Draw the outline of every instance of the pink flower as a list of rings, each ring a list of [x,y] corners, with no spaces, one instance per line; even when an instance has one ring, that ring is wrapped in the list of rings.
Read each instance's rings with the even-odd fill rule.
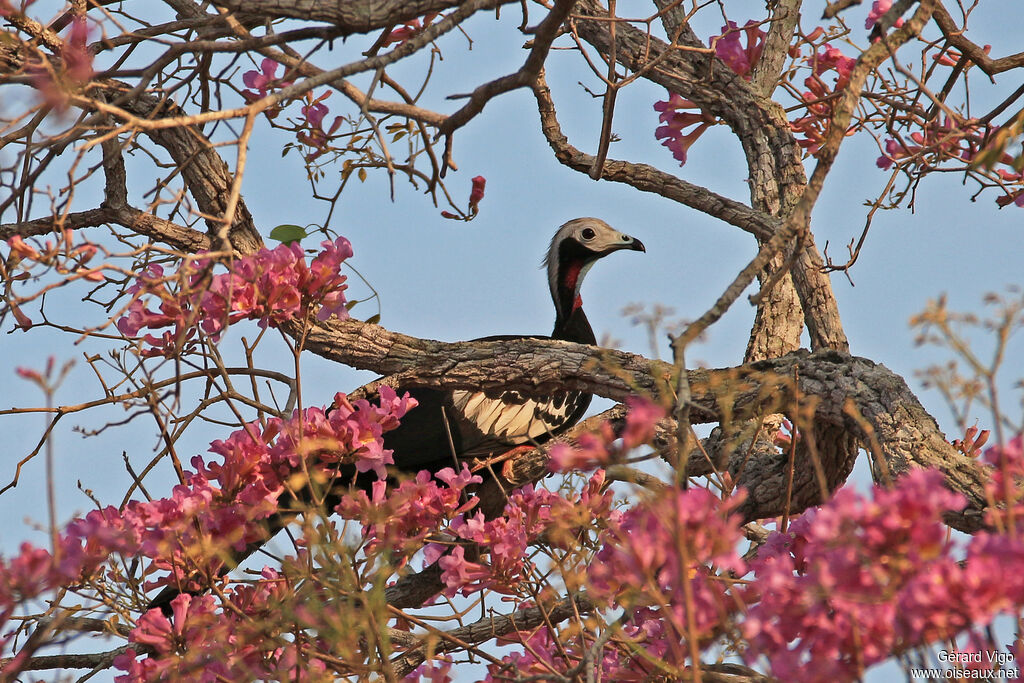
[[[449,219],[467,221],[472,220],[479,212],[479,204],[485,195],[486,177],[478,175],[471,179],[471,191],[469,199],[467,211],[465,212],[457,209],[457,214],[443,209],[440,213],[442,217]]]
[[[875,0],[865,22],[865,28],[870,29],[880,20],[882,16],[890,10],[892,5],[892,0]],[[904,23],[902,17],[895,22],[895,27],[901,27]]]
[[[657,422],[665,416],[664,410],[659,406],[646,399],[634,396],[627,399],[628,411],[625,422],[625,427],[621,434],[622,442],[621,448],[615,442],[617,437],[609,423],[603,423],[596,432],[584,433],[577,437],[574,444],[558,443],[551,446],[549,453],[549,470],[554,471],[562,471],[594,469],[624,457],[625,452],[647,443],[653,439]]]
[[[418,667],[404,679],[408,681],[426,681],[426,683],[450,683],[452,679],[450,672],[453,664],[449,656],[440,656],[442,657],[425,662]]]
[[[608,464],[611,455],[609,451],[609,442],[612,436],[609,429],[605,439],[600,435],[589,433],[580,434],[574,445],[563,443],[557,443],[550,448],[549,455],[549,468],[552,472],[593,469]]]
[[[588,569],[588,583],[593,594],[627,610],[644,608],[659,616],[680,637],[685,637],[689,623],[693,622],[699,634],[710,634],[737,606],[728,593],[728,583],[717,580],[717,571],[733,571],[741,577],[746,571],[745,564],[735,553],[740,533],[731,513],[743,499],[738,495],[723,501],[706,489],[694,488],[684,491],[670,488],[649,501],[630,509],[602,535],[603,545]],[[681,545],[687,549],[685,553],[677,552]]]
[[[662,145],[667,147],[682,167],[686,162],[688,149],[709,127],[715,123],[715,119],[703,113],[691,102],[671,92],[669,100],[656,102],[653,108],[660,113],[659,120],[664,124],[656,129],[654,138],[663,140]],[[683,129],[691,126],[697,126],[684,136]],[[679,111],[680,109],[698,109],[697,112]]]
[[[78,83],[84,83],[93,77],[93,55],[88,46],[88,26],[85,18],[76,18],[72,22],[68,37],[61,47],[61,56],[64,62],[66,72],[70,79]]]
[[[665,417],[665,410],[659,405],[654,403],[648,399],[638,396],[630,396],[626,402],[628,409],[626,417],[626,427],[622,434],[624,445],[628,450],[650,442],[654,438],[657,422]]]
[[[305,130],[296,134],[298,141],[315,149],[305,157],[307,161],[312,161],[328,150],[328,146],[330,141],[343,122],[343,118],[339,116],[335,118],[329,130],[324,130],[323,121],[330,109],[322,102],[330,96],[332,91],[328,91],[315,99],[311,93],[306,94],[306,103],[301,110],[302,115],[305,119]]]
[[[761,55],[767,34],[759,28],[759,23],[751,20],[740,30],[736,23],[731,21],[721,28],[722,33],[711,41],[717,56],[732,70],[746,80],[750,80],[753,69]],[[741,45],[741,33],[746,34],[747,40],[746,48]]]
[[[964,498],[945,489],[941,473],[914,469],[890,489],[875,488],[873,499],[867,500],[847,488],[839,491],[827,504],[796,519],[786,535],[778,534],[761,548],[753,567],[755,578],[745,599],[753,604],[742,627],[752,647],[747,657],[767,656],[775,677],[845,681],[858,679],[863,668],[888,658],[898,642],[904,648],[940,637],[951,637],[964,623],[957,595],[969,590],[962,583],[964,577],[952,555],[941,514],[964,507]]]
[[[909,141],[887,138],[885,142],[884,154],[877,159],[876,164],[879,168],[886,169],[890,168],[894,162],[905,160],[908,165],[924,168],[928,168],[943,160],[953,158],[971,159],[977,151],[980,138],[977,122],[972,119],[961,119],[945,116],[941,120],[937,118],[929,123],[922,131],[916,131],[910,134]]]
[[[833,113],[833,94],[847,87],[856,60],[845,56],[836,48],[825,43],[823,51],[815,53],[804,59],[812,67],[812,74],[805,79],[804,83],[808,90],[801,95],[807,113],[789,123],[792,131],[798,135],[798,144],[812,154],[816,153],[824,141]],[[833,69],[837,75],[834,85],[828,87],[822,76]]]
[[[243,90],[241,94],[247,102],[253,102],[268,96],[275,88],[284,88],[292,85],[292,81],[278,81],[277,76],[278,63],[269,58],[264,58],[261,63],[260,71],[252,70],[243,73],[242,82],[251,90]],[[275,118],[280,112],[280,105],[276,105],[264,111],[266,116],[271,119]]]
[[[24,259],[39,260],[41,256],[40,252],[28,243],[24,242],[20,235],[15,235],[8,239],[7,243],[13,253],[19,257]]]
[[[842,89],[848,82],[853,69],[856,64],[856,59],[845,56],[840,50],[826,43],[822,52],[816,54],[813,58],[815,75],[820,75],[829,70],[835,70],[839,76],[834,90]]]
[[[324,118],[329,111],[328,107],[321,101],[330,95],[329,91],[319,98],[301,108],[301,112],[311,127],[316,128],[322,128],[322,123]]]
[[[454,547],[447,555],[440,558],[439,563],[442,570],[442,580],[447,587],[444,591],[445,595],[452,596],[461,591],[467,595],[478,589],[475,585],[478,581],[488,578],[491,573],[489,569],[480,564],[465,560],[465,549],[462,545]]]
[[[470,213],[474,214],[477,213],[479,202],[483,199],[484,195],[486,180],[483,176],[477,176],[472,179],[472,187],[469,202]]]
[[[402,483],[387,495],[384,481],[376,482],[370,497],[363,490],[343,497],[335,510],[343,517],[360,521],[363,526],[363,535],[367,540],[367,552],[374,553],[386,550],[411,557],[423,544],[426,539],[442,529],[447,522],[475,507],[477,499],[467,497],[464,491],[470,484],[482,482],[481,478],[464,467],[457,476],[451,468],[446,468],[437,473],[435,481],[426,470],[421,472],[413,479]],[[427,550],[434,560],[443,552],[444,547],[438,546]],[[440,487],[438,480],[446,485]]]
[[[885,139],[885,153],[876,160],[876,166],[881,169],[888,170],[892,166],[894,162],[904,157],[910,156],[913,152],[911,149],[905,148],[892,138]]]
[[[389,46],[393,44],[403,44],[432,23],[439,15],[433,12],[424,15],[422,25],[420,19],[416,19],[407,22],[401,27],[391,30],[389,34],[383,39],[382,46]]]
[[[1024,435],[1018,434],[1004,444],[992,446],[984,451],[984,461],[993,468],[992,475],[986,485],[986,494],[996,501],[997,507],[991,507],[986,511],[988,523],[1000,528],[1007,529],[1010,534],[1014,533],[1011,522],[1019,529],[1024,529],[1024,496],[1020,492],[1020,486],[1024,479]]]
[[[38,384],[43,384],[44,379],[41,373],[37,370],[25,367],[17,367],[15,370],[16,374],[23,379],[35,382]]]
[[[266,97],[273,88],[290,86],[292,82],[279,82],[276,75],[279,64],[270,58],[264,58],[261,63],[260,71],[252,70],[243,73],[243,83],[255,92],[246,91],[242,93],[251,101]]]

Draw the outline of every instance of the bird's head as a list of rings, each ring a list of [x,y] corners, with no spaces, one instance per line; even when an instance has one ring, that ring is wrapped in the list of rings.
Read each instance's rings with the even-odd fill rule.
[[[602,220],[590,216],[571,220],[561,226],[554,236],[544,261],[548,276],[550,290],[560,318],[567,317],[581,305],[580,290],[585,275],[597,260],[613,252],[623,250],[646,251],[641,241],[615,229]]]

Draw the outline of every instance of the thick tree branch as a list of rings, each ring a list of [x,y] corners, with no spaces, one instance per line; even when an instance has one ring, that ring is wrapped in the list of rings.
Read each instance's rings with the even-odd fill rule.
[[[136,644],[122,646],[110,651],[85,654],[70,654],[35,656],[28,659],[18,668],[22,671],[30,671],[84,669],[104,670],[111,667],[115,658],[123,654],[129,649],[133,649],[136,653],[143,654],[154,652],[149,646]],[[16,658],[0,659],[0,670],[14,662]]]
[[[840,353],[799,351],[780,358],[720,370],[691,370],[686,373],[691,388],[694,422],[721,421],[724,415],[735,421],[766,414],[800,410],[807,423],[819,428],[831,427],[864,443],[875,444],[895,477],[916,466],[942,469],[951,488],[964,494],[975,512],[985,509],[983,469],[952,447],[901,377],[872,361]],[[623,352],[551,340],[524,340],[447,343],[411,338],[374,325],[349,321],[317,327],[310,332],[306,348],[328,359],[389,375],[389,385],[487,389],[505,387],[539,395],[557,388],[580,389],[620,401],[637,392],[661,398],[672,376],[672,365]],[[766,463],[742,481],[752,492],[744,514],[751,519],[781,514],[785,496],[773,482],[785,469],[784,463]],[[792,503],[791,513],[821,501],[821,492],[811,486]],[[829,444],[818,442],[818,457],[827,462]],[[969,523],[978,529],[980,517]]]
[[[113,222],[114,211],[107,208],[98,208],[80,212],[76,212],[57,217],[51,216],[18,223],[12,223],[0,224],[0,239],[5,241],[16,235],[26,237],[50,234],[63,228],[75,230],[83,228],[98,226]]]
[[[105,207],[83,211],[56,217],[46,217],[20,223],[0,224],[0,240],[6,240],[15,235],[24,237],[46,235],[61,229],[70,229],[74,230],[110,224],[119,225],[151,239],[156,242],[161,242],[177,250],[188,253],[212,249],[213,243],[208,234],[183,226],[129,206],[119,208]]]
[[[343,35],[368,32],[394,26],[426,15],[460,7],[467,3],[456,0],[359,0],[352,2],[339,2],[335,0],[261,0],[257,5],[248,0],[216,0],[215,5],[223,8],[248,14],[256,13],[268,19],[289,18],[330,23],[340,29]],[[515,0],[504,0],[494,5],[510,4]]]
[[[770,23],[761,56],[754,66],[752,80],[753,87],[765,97],[770,97],[779,82],[779,77],[784,66],[800,15],[801,0],[780,0],[769,7],[771,12]]]

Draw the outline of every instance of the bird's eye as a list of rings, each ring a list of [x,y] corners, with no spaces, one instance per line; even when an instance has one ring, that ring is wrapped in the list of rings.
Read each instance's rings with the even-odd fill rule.
[[[590,240],[594,238],[596,234],[594,230],[590,228],[585,228],[581,233],[581,237],[585,240]]]
[[[621,234],[621,240],[624,242],[630,242],[632,238],[631,238],[627,235],[623,234],[622,236]]]

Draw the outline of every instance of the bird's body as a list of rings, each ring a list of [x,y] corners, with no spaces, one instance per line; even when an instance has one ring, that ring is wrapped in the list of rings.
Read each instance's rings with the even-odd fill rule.
[[[560,390],[545,397],[534,397],[512,390],[479,391],[414,388],[408,392],[419,404],[403,417],[398,427],[384,434],[384,447],[393,451],[394,469],[409,475],[424,470],[434,473],[446,467],[457,467],[460,462],[500,455],[518,446],[542,443],[571,427],[583,416],[591,401],[592,394],[573,390]],[[555,325],[550,338],[592,345],[596,343],[594,333],[583,311],[580,289],[584,276],[595,262],[607,254],[621,250],[645,251],[644,245],[638,240],[615,230],[597,218],[578,218],[563,225],[555,235],[544,261],[556,314]],[[345,491],[353,487],[368,490],[376,478],[372,473],[357,474],[353,465],[342,465],[333,489],[323,500],[328,509],[332,509]],[[268,538],[285,526],[294,515],[309,505],[295,494],[282,496],[279,502],[282,512],[266,519]],[[178,591],[169,585],[150,603],[150,607],[160,607],[166,611]],[[476,341],[541,338],[536,336],[503,335],[484,338]],[[236,563],[255,550],[256,546],[234,558]]]

